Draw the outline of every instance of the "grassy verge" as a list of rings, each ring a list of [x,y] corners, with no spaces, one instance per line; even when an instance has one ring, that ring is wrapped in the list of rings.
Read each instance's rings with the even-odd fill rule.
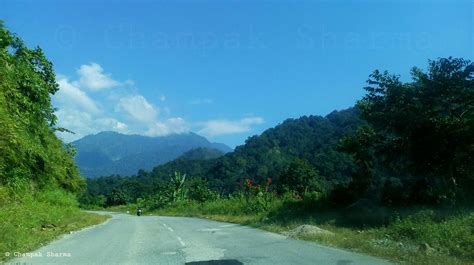
[[[15,252],[22,253],[32,251],[55,239],[60,235],[92,225],[101,223],[110,217],[81,211],[78,207],[75,198],[70,194],[60,191],[46,191],[34,194],[22,195],[21,197],[12,195],[5,189],[0,186],[0,262],[12,258]]]
[[[147,212],[145,214],[198,217],[247,225],[278,233],[286,232],[304,224],[314,225],[334,233],[299,234],[293,235],[298,238],[383,258],[403,264],[474,264],[474,212],[469,209],[435,209],[421,208],[399,209],[387,209],[391,215],[397,217],[387,224],[373,227],[357,227],[344,222],[344,216],[340,211],[315,209],[295,202],[284,202],[276,199],[265,211],[249,211],[245,204],[249,202],[235,199],[223,199],[202,203],[192,202],[176,203],[163,208]],[[136,208],[136,204],[111,208],[117,211],[130,211],[133,215]]]

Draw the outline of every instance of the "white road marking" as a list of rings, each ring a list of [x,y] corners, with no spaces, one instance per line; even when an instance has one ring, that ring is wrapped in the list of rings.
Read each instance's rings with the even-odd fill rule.
[[[180,239],[182,238],[178,236],[177,238],[179,242],[181,245],[181,246],[185,247],[186,246],[182,239]]]
[[[219,231],[222,229],[218,228],[207,228],[203,229],[199,229],[196,231],[205,232],[212,232]]]
[[[169,231],[173,232],[174,230],[170,227],[167,225],[163,223],[163,226],[169,230]]]
[[[237,224],[228,224],[226,225],[221,225],[218,227],[225,228],[229,227],[240,226]]]
[[[161,255],[167,255],[167,256],[171,255],[175,255],[178,253],[174,252],[162,252]]]

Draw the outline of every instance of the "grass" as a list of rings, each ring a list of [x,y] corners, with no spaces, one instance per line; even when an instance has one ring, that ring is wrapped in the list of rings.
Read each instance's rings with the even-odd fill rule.
[[[202,203],[192,202],[176,203],[167,207],[145,212],[147,214],[196,217],[243,224],[278,233],[285,232],[303,224],[314,225],[334,233],[333,235],[325,234],[297,234],[297,238],[315,242],[383,258],[403,264],[474,264],[474,212],[470,209],[432,209],[421,207],[415,207],[407,209],[385,209],[392,221],[381,225],[369,227],[355,226],[347,222],[346,217],[340,210],[321,209],[317,207],[312,207],[310,203],[302,202],[276,200],[272,201],[266,210],[254,211],[248,209],[249,201],[236,198],[230,198]],[[137,205],[131,205],[113,207],[112,210],[121,211],[130,211],[133,215]]]
[[[36,249],[55,239],[59,236],[85,227],[101,223],[110,217],[102,215],[84,212],[79,209],[75,198],[73,195],[57,190],[26,194],[19,196],[12,195],[7,189],[0,186],[0,262],[12,258],[15,252],[25,253]]]

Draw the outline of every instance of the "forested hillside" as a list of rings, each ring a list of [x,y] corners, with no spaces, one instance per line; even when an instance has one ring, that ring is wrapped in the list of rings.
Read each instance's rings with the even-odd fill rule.
[[[334,111],[325,117],[315,116],[307,116],[296,119],[289,119],[274,128],[267,130],[260,135],[249,138],[244,145],[237,147],[235,151],[215,159],[206,160],[206,154],[194,155],[194,159],[189,159],[190,153],[186,153],[183,157],[154,168],[151,172],[140,171],[133,177],[123,177],[113,176],[88,181],[89,197],[102,195],[108,197],[118,194],[123,194],[129,202],[155,195],[161,187],[162,183],[170,179],[174,172],[180,172],[192,178],[206,179],[213,190],[226,194],[239,190],[245,179],[251,179],[256,182],[263,182],[266,178],[271,177],[277,182],[279,177],[293,160],[299,158],[309,162],[312,168],[319,172],[318,176],[324,179],[324,186],[329,189],[337,184],[346,184],[350,181],[353,168],[353,162],[348,154],[338,151],[338,143],[343,135],[353,133],[358,126],[362,124],[355,107],[341,111]],[[196,153],[198,149],[191,152]]]
[[[0,239],[0,253],[8,253],[18,251],[22,252],[31,250],[63,233],[102,221],[106,217],[99,217],[79,211],[75,195],[85,188],[85,180],[81,177],[73,159],[75,151],[70,146],[66,146],[54,135],[55,131],[63,129],[56,127],[56,118],[51,102],[51,95],[58,91],[52,64],[48,61],[40,48],[30,49],[16,36],[10,33],[0,21]],[[9,256],[1,254],[0,261]],[[45,229],[45,226],[56,227],[53,229]]]
[[[330,186],[336,183],[348,181],[351,161],[347,155],[337,151],[337,145],[340,138],[346,133],[353,131],[361,122],[354,108],[342,111],[336,111],[324,117],[316,116],[306,116],[296,119],[289,119],[274,128],[268,129],[259,136],[250,137],[244,145],[237,147],[235,151],[219,159],[201,163],[201,167],[191,166],[180,163],[171,163],[157,167],[149,175],[153,177],[165,179],[175,171],[179,171],[195,177],[206,178],[210,181],[212,187],[225,192],[231,192],[237,190],[242,186],[244,179],[250,179],[260,183],[270,176],[277,182],[280,175],[294,159],[298,158],[308,160],[319,172],[320,176],[326,180],[326,184]]]

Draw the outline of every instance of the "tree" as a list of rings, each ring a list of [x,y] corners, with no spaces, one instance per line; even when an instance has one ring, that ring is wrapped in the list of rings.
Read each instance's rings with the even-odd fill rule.
[[[340,142],[339,149],[348,153],[351,153],[356,166],[355,171],[352,175],[352,179],[349,185],[348,191],[353,199],[364,197],[369,189],[374,177],[375,172],[375,153],[374,146],[377,142],[376,134],[370,126],[364,125],[359,127],[356,133],[343,137]]]
[[[412,186],[423,187],[423,191],[430,190],[431,198],[425,197],[424,202],[431,202],[436,203],[446,199],[453,200],[458,190],[462,187],[466,192],[474,187],[474,166],[472,162],[474,155],[474,90],[474,65],[467,60],[448,57],[429,62],[429,69],[425,72],[418,68],[412,68],[412,82],[402,83],[398,76],[383,72],[375,71],[370,77],[366,88],[367,94],[357,105],[361,112],[361,116],[367,121],[380,141],[375,150],[378,161],[383,165],[387,173],[400,176],[405,176],[405,182],[413,182]],[[413,190],[414,195],[418,196],[420,192]]]
[[[169,187],[171,195],[171,201],[176,202],[182,201],[186,198],[187,192],[186,185],[185,187],[186,174],[182,174],[179,172],[175,172],[169,183]]]
[[[203,202],[214,199],[217,197],[216,193],[209,189],[208,182],[204,179],[196,178],[189,180],[188,189],[188,198],[199,202]]]
[[[307,192],[314,191],[320,192],[322,191],[319,174],[317,170],[306,160],[302,159],[294,159],[289,165],[287,169],[280,177],[279,182],[280,190],[285,191],[285,190],[294,191],[299,194],[303,194]]]
[[[127,193],[124,190],[117,188],[113,190],[112,191],[107,197],[107,205],[110,206],[119,205],[123,205],[129,202],[129,197]]]

